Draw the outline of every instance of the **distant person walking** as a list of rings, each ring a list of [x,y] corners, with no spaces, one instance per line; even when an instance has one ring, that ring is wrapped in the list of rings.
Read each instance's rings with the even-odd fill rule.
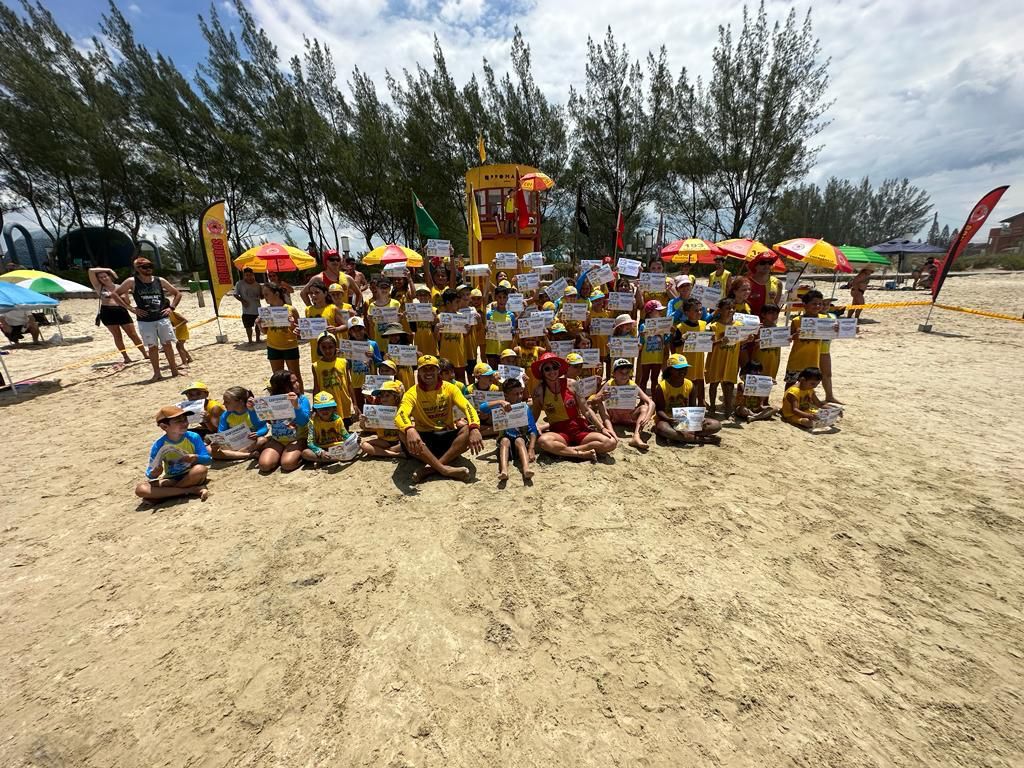
[[[124,364],[131,363],[132,359],[126,349],[123,336],[127,335],[139,350],[144,350],[143,342],[140,338],[129,310],[131,306],[118,295],[118,287],[115,281],[117,276],[113,269],[102,267],[89,268],[88,275],[89,281],[99,298],[98,324],[104,325],[111,334],[115,342],[115,346],[122,355]]]
[[[261,330],[257,322],[262,296],[262,287],[256,280],[254,271],[247,267],[242,270],[242,279],[235,283],[234,296],[242,305],[242,322],[250,345],[254,340],[253,335],[255,330],[255,342],[259,343],[261,339]]]
[[[860,305],[864,304],[865,296],[873,270],[872,268],[863,268],[853,279],[848,286],[852,296],[852,304],[856,305]],[[847,317],[852,317],[861,318],[862,309],[850,309],[847,313]]]
[[[160,372],[160,348],[162,347],[173,377],[179,376],[179,372],[174,356],[176,336],[169,317],[181,300],[183,294],[168,281],[153,274],[154,267],[151,261],[141,256],[133,261],[134,273],[117,288],[116,294],[127,302],[127,296],[132,295],[134,302],[134,308],[143,345],[148,349],[149,358],[153,368],[152,383],[163,378]]]

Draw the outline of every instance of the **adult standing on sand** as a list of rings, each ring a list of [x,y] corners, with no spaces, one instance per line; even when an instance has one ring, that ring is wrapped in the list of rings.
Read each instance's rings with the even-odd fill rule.
[[[242,273],[242,279],[237,282],[234,289],[234,296],[242,305],[242,318],[243,326],[247,335],[248,343],[253,343],[253,333],[255,329],[255,342],[260,342],[261,330],[257,322],[262,295],[262,287],[256,280],[254,271],[247,266]]]
[[[353,297],[358,292],[353,281],[341,270],[341,258],[336,250],[332,249],[324,252],[323,257],[323,271],[314,276],[300,292],[300,296],[305,304],[310,305],[310,301],[308,292],[310,284],[319,278],[326,287],[335,284],[340,284],[346,287],[349,297]],[[356,302],[350,301],[354,307]]]
[[[405,393],[395,419],[402,442],[410,455],[425,464],[413,474],[413,482],[421,482],[435,472],[445,477],[466,480],[469,476],[468,468],[451,466],[451,462],[469,450],[476,456],[483,448],[479,419],[476,409],[465,397],[457,386],[440,378],[440,362],[435,356],[423,355],[418,360],[416,384]],[[466,416],[467,423],[461,427],[456,427],[454,411],[457,406]]]
[[[104,267],[89,268],[88,275],[91,285],[98,295],[100,304],[97,320],[106,327],[113,337],[116,347],[123,357],[124,365],[132,362],[124,343],[123,336],[127,335],[140,350],[144,349],[143,344],[135,327],[127,302],[118,295],[116,280],[117,276],[114,270]]]
[[[746,301],[752,314],[760,314],[762,307],[766,304],[780,305],[782,289],[781,281],[771,275],[771,269],[777,258],[774,253],[761,253],[748,266],[748,278],[751,284],[750,293]]]
[[[127,302],[127,295],[133,296],[135,306],[131,310],[136,314],[143,345],[148,349],[149,358],[153,368],[153,383],[163,378],[160,372],[160,347],[162,347],[169,364],[172,378],[179,375],[174,355],[175,334],[169,316],[181,301],[182,293],[163,277],[154,277],[152,261],[140,256],[133,261],[134,273],[117,288],[116,294]]]

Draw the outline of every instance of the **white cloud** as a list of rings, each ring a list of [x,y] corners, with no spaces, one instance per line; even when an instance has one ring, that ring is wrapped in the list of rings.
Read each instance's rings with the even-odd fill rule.
[[[133,3],[128,6],[129,11],[135,14],[142,14],[142,9],[137,4]]]
[[[907,176],[930,192],[942,222],[958,228],[976,199],[1000,182],[1014,184],[995,213],[999,219],[1024,209],[1024,57],[1011,32],[1024,24],[1024,12],[1014,0],[993,0],[965,5],[955,0],[892,2],[888,0],[836,0],[814,4],[814,29],[831,61],[831,124],[819,138],[825,145],[812,178],[871,176],[875,183],[888,176]],[[357,65],[374,77],[383,92],[384,74],[430,63],[434,34],[440,39],[450,70],[460,83],[479,71],[484,56],[500,71],[508,65],[512,25],[518,23],[532,49],[535,77],[552,99],[565,100],[570,86],[583,85],[587,35],[600,40],[609,24],[636,57],[665,44],[673,70],[686,66],[692,76],[707,75],[719,24],[740,25],[742,4],[734,1],[715,10],[700,0],[653,0],[640,4],[609,0],[565,0],[516,5],[478,0],[407,0],[403,10],[385,0],[248,0],[252,11],[278,45],[283,58],[301,52],[303,34],[329,43],[343,78]],[[768,0],[769,17],[782,20],[791,5],[780,0]]]

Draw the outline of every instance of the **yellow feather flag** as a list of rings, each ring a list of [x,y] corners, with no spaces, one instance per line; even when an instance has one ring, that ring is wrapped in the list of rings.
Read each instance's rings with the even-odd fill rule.
[[[476,202],[475,191],[470,184],[470,215],[472,232],[478,242],[482,242],[482,231],[478,207]]]
[[[478,152],[481,164],[485,163],[487,158],[483,135],[479,133],[478,138]]]

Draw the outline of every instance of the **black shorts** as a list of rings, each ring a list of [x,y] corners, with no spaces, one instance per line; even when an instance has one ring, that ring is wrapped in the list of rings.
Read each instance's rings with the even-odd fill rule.
[[[133,321],[131,316],[125,308],[120,306],[101,305],[99,313],[100,320],[103,325],[109,327],[115,326],[132,325]]]
[[[450,448],[459,434],[459,430],[454,429],[437,432],[421,432],[420,436],[425,445],[436,458],[440,459]]]
[[[10,325],[8,330],[3,331],[4,334],[12,343],[20,341],[24,335],[24,326],[20,325]]]
[[[253,328],[255,326],[258,319],[258,315],[252,314],[242,314],[241,318],[242,318],[243,327],[248,330]]]
[[[300,357],[298,348],[286,349],[276,349],[269,347],[267,349],[267,354],[268,360],[274,361],[283,360],[281,361],[298,360]]]

